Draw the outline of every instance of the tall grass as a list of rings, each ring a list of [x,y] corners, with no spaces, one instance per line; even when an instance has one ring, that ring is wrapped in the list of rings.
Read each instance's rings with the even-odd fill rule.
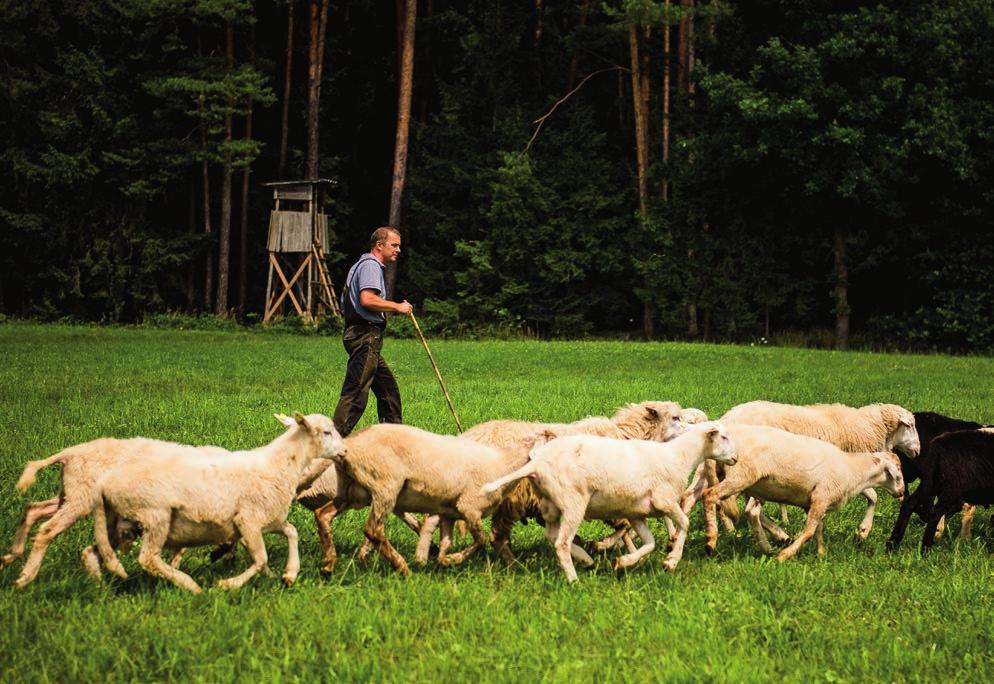
[[[296,507],[290,516],[301,532],[302,574],[297,586],[284,590],[275,578],[256,577],[242,590],[191,595],[143,573],[132,556],[123,559],[132,577],[95,586],[84,575],[78,553],[93,535],[88,521],[82,521],[53,544],[37,581],[21,593],[11,588],[20,564],[0,574],[0,680],[353,680],[745,680],[905,681],[931,679],[986,680],[994,670],[990,525],[983,515],[969,544],[945,537],[925,559],[915,548],[922,526],[914,522],[902,550],[890,555],[882,548],[898,507],[883,496],[870,540],[858,543],[852,536],[864,509],[861,498],[826,520],[827,558],[819,559],[810,547],[784,565],[763,557],[745,531],[720,537],[717,558],[704,556],[700,513],[695,512],[685,557],[675,574],[663,573],[658,553],[625,574],[615,575],[606,556],[569,587],[537,525],[521,526],[511,540],[521,562],[509,567],[485,553],[452,570],[430,565],[404,581],[379,558],[363,569],[353,559],[361,539],[362,511],[343,515],[335,529],[342,558],[334,576],[322,579],[317,570],[320,548],[309,513]],[[136,330],[4,324],[0,334],[0,543],[10,540],[24,500],[12,488],[25,461],[98,436],[144,436],[244,449],[258,445],[280,433],[273,411],[332,412],[343,375],[344,352],[336,339],[222,331]],[[627,400],[674,399],[717,415],[738,402],[759,398],[796,402],[837,401],[856,404],[884,401],[986,422],[994,422],[993,359],[853,353],[711,345],[526,341],[522,342],[437,342],[432,346],[464,425],[501,416],[563,421],[608,412]],[[455,432],[453,423],[419,342],[389,339],[385,352],[402,386],[406,421],[437,432]],[[232,563],[211,564],[204,549],[190,553],[183,567],[206,587],[245,568],[244,552]],[[58,472],[44,470],[30,498],[41,499],[56,492]],[[389,534],[404,555],[412,554],[415,539],[407,530],[391,522]],[[286,544],[279,536],[266,539],[274,570],[285,562]],[[607,528],[587,522],[580,532],[590,539]],[[363,423],[376,419],[373,400]],[[798,531],[803,515],[794,515],[791,528]]]

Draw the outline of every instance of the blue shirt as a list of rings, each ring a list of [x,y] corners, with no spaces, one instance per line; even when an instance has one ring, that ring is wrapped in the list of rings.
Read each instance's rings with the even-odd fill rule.
[[[385,267],[372,255],[368,253],[362,256],[352,267],[349,271],[346,280],[346,286],[342,296],[341,309],[345,309],[345,296],[349,297],[352,305],[360,317],[376,325],[381,325],[385,324],[386,319],[384,314],[367,309],[360,304],[360,292],[367,289],[375,291],[381,297],[386,298],[384,274]]]

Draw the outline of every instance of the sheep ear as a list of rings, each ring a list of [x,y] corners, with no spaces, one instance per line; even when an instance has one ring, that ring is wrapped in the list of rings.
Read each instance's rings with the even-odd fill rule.
[[[298,411],[294,411],[293,417],[297,424],[309,431],[313,431],[305,416]]]
[[[905,416],[899,418],[899,423],[911,429],[913,426],[912,420]]]
[[[650,419],[655,420],[659,420],[659,412],[655,408],[651,407],[646,407],[646,414]]]
[[[718,438],[720,431],[717,427],[712,427],[707,430],[706,435],[709,440],[714,440]]]
[[[282,424],[286,427],[293,427],[295,424],[295,420],[281,413],[273,413],[274,417]]]
[[[544,430],[538,433],[537,433],[530,438],[527,446],[529,450],[542,445],[554,439],[558,436],[553,432],[549,430]]]
[[[872,460],[875,465],[880,465],[882,462],[881,458],[877,456],[872,456]]]

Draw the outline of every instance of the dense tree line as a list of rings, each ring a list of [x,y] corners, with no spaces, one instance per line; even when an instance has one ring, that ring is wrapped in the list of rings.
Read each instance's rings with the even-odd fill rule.
[[[130,321],[165,309],[251,315],[262,308],[269,192],[258,183],[279,178],[337,178],[326,208],[334,236],[329,269],[336,284],[375,226],[398,224],[406,241],[396,292],[418,304],[438,332],[494,325],[526,328],[542,336],[626,332],[648,336],[750,340],[784,331],[823,331],[842,349],[851,338],[903,346],[984,350],[994,348],[994,189],[994,1],[978,0],[860,2],[817,0],[512,0],[397,0],[393,3],[364,0],[90,0],[60,3],[0,2],[0,228],[0,312],[17,315]],[[397,94],[407,73],[411,100]]]

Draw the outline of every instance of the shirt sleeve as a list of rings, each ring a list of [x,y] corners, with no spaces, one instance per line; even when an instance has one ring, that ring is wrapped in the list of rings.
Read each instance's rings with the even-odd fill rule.
[[[371,260],[367,260],[357,266],[357,271],[354,276],[355,284],[355,291],[357,295],[363,290],[375,290],[379,296],[384,297],[383,280],[382,268]]]

